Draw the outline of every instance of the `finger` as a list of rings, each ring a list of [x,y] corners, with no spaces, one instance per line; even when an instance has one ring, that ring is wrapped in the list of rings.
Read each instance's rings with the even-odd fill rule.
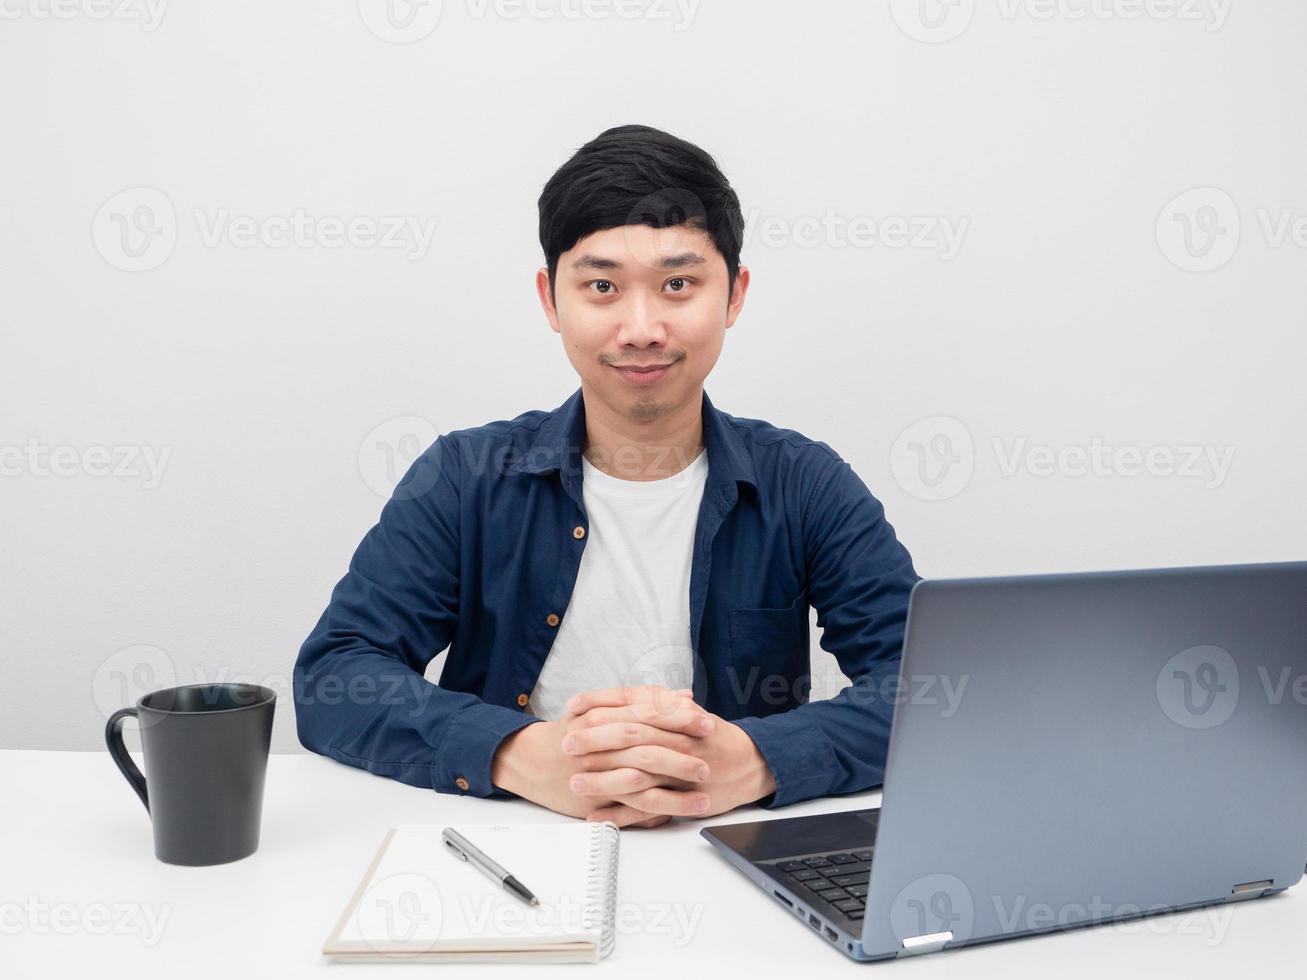
[[[653,701],[645,701],[627,706],[626,710],[630,711],[635,720],[671,731],[678,731],[693,735],[700,736],[710,733],[715,727],[715,718],[701,706],[689,699],[681,699],[674,704],[670,705]]]
[[[649,725],[667,732],[680,732],[699,739],[711,731],[712,725],[709,714],[696,704],[687,700],[670,712],[649,702],[628,704],[615,708],[592,708],[566,727],[569,732],[591,728],[598,728],[602,725],[635,724]]]
[[[652,775],[662,775],[692,783],[707,780],[710,773],[708,765],[696,756],[675,751],[656,745],[639,745],[630,748],[586,754],[579,762],[587,772],[599,772],[632,768],[641,770]]]
[[[693,746],[700,743],[700,739],[680,732],[669,732],[658,727],[636,722],[619,722],[593,727],[580,727],[565,734],[561,743],[562,751],[572,755],[583,755],[588,753],[624,749],[640,745],[657,745],[679,752],[689,754]]]
[[[569,787],[572,792],[580,796],[606,796],[615,799],[622,794],[632,794],[657,785],[657,778],[649,773],[636,768],[623,768],[614,770],[573,774],[569,781]]]
[[[585,819],[589,822],[611,821],[619,827],[650,828],[662,825],[670,821],[671,817],[667,815],[650,815],[637,809],[621,804],[611,806],[596,810],[589,814]]]
[[[578,721],[578,728],[592,728],[607,724],[626,722],[636,722],[660,728],[666,731],[681,732],[688,735],[703,736],[715,728],[715,718],[701,707],[688,700],[682,700],[671,710],[666,710],[651,702],[641,702],[619,707],[601,707],[588,710]]]
[[[628,794],[614,794],[615,801],[652,814],[665,814],[675,816],[702,816],[710,808],[711,800],[705,793],[680,791],[659,787],[655,787]]]
[[[685,697],[692,697],[692,692],[688,689],[670,689],[657,685],[627,685],[623,686],[581,692],[568,700],[566,707],[570,713],[579,715],[595,707],[618,707],[650,700],[665,700],[669,702]]]
[[[630,826],[642,828],[651,828],[660,826],[671,821],[672,817],[668,815],[657,815],[646,820],[638,822]]]

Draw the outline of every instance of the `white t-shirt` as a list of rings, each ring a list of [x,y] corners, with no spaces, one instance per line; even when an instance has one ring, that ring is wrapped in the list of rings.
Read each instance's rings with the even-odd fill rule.
[[[689,579],[698,512],[708,472],[706,449],[685,468],[671,477],[650,481],[631,481],[605,474],[582,456],[582,491],[589,522],[575,588],[525,711],[548,721],[563,716],[567,699],[582,691],[634,684],[659,684],[673,688],[691,688],[693,680],[689,617]]]

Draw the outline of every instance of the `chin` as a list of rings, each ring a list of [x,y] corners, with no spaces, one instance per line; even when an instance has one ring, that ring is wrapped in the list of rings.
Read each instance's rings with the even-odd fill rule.
[[[659,418],[669,410],[670,406],[652,394],[639,395],[628,409],[628,414],[632,419],[647,421]]]

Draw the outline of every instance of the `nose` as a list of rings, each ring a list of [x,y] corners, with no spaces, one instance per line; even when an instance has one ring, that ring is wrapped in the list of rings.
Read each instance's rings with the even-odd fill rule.
[[[665,344],[667,339],[667,325],[659,304],[638,290],[628,296],[628,302],[622,305],[619,311],[620,321],[618,327],[617,343],[621,346],[643,348],[657,344]]]

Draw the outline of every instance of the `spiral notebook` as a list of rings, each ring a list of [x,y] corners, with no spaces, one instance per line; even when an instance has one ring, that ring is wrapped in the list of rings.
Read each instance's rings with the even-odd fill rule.
[[[443,825],[401,825],[390,829],[321,952],[337,961],[501,962],[516,961],[589,962],[606,957],[613,949],[619,834],[613,823],[572,823],[566,824],[452,825],[455,830],[513,874],[540,899],[537,908],[528,905],[455,856],[442,843]]]

